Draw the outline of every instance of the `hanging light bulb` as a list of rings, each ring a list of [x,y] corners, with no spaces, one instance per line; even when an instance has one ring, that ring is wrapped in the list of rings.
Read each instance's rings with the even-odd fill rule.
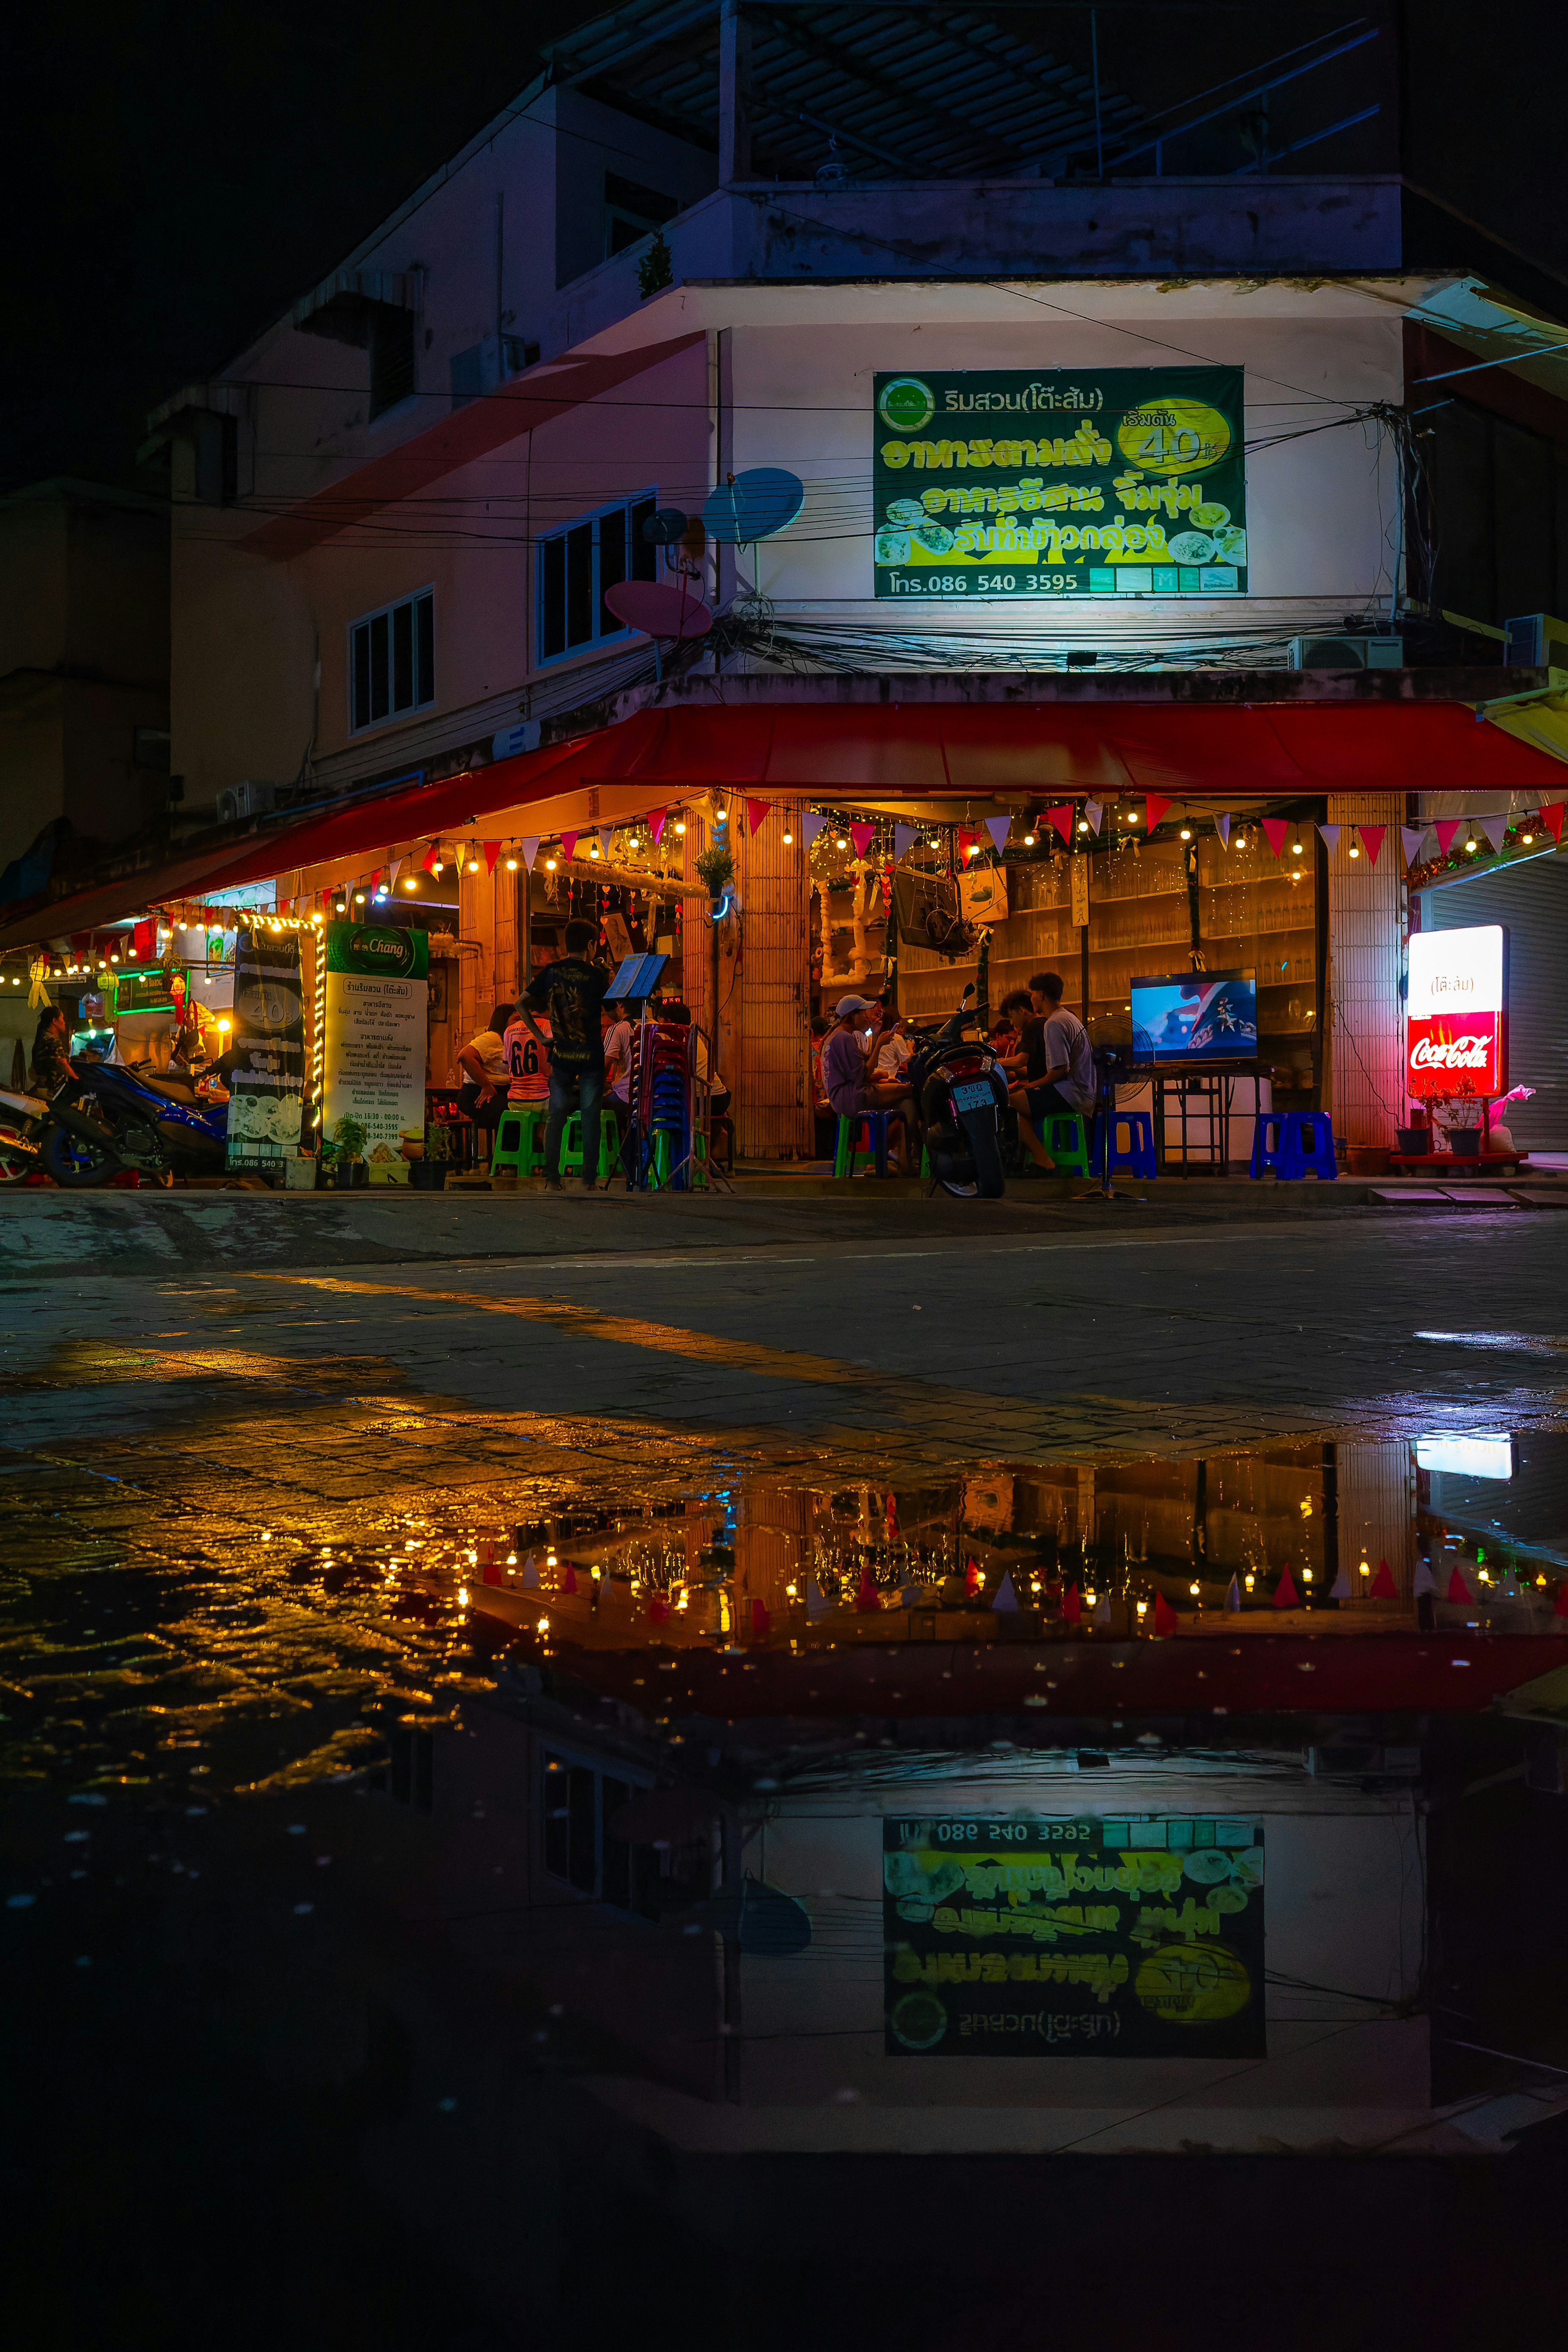
[[[682,820],[678,820],[675,826],[675,831],[678,835],[684,835],[687,831],[686,823]]]
[[[793,843],[793,833],[788,830],[784,830],[783,836],[783,841],[787,846]]]
[[[1465,843],[1466,854],[1472,854],[1476,852],[1479,846],[1478,841],[1473,836]]]
[[[1348,855],[1351,859],[1359,858],[1360,852],[1359,845],[1352,843],[1348,848]]]
[[[1184,842],[1190,841],[1192,837],[1191,828],[1184,824],[1180,831],[1180,837]]]
[[[545,860],[546,871],[554,872],[557,867],[557,860],[553,857],[550,857]]]
[[[1190,1594],[1195,1598],[1199,1595],[1200,1589],[1198,1581],[1193,1580],[1189,1586]]]
[[[1024,845],[1032,846],[1036,845],[1037,835],[1030,832],[1024,838]]]
[[[405,879],[405,888],[412,892],[417,888],[417,878],[411,875]]]
[[[1531,845],[1533,841],[1533,832],[1525,832],[1521,836],[1523,845]]]
[[[591,860],[598,861],[601,853],[597,845],[592,845],[589,850],[589,856]]]
[[[836,846],[841,850],[846,848],[848,845],[846,837],[838,836],[836,840]]]
[[[363,906],[365,902],[365,893],[357,891],[354,895],[354,904]],[[281,928],[275,923],[272,927],[275,930]]]
[[[506,871],[517,871],[519,861],[514,857],[509,857],[506,861]]]
[[[1088,834],[1090,829],[1087,819],[1080,819],[1078,824],[1077,830],[1079,835]]]
[[[1297,856],[1303,856],[1303,844],[1299,840],[1292,844],[1291,854]]]

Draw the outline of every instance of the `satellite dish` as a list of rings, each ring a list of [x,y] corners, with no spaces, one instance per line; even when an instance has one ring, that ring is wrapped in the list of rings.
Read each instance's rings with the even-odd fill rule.
[[[642,536],[647,543],[666,546],[677,544],[683,539],[689,525],[689,518],[681,510],[671,508],[658,509],[642,523]]]
[[[604,602],[615,617],[628,626],[661,638],[695,638],[710,632],[714,615],[702,600],[681,588],[657,583],[631,581],[619,583],[605,592]]]
[[[748,544],[780,532],[797,517],[804,503],[804,485],[795,474],[778,468],[755,468],[743,472],[710,493],[704,505],[703,519],[710,538],[721,542]]]

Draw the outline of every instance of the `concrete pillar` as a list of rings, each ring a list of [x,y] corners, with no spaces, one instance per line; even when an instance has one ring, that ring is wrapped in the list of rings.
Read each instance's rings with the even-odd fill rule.
[[[738,0],[721,0],[720,28],[720,67],[718,180],[721,187],[752,178],[750,110],[751,29]]]
[[[1394,1127],[1404,1121],[1404,1002],[1401,991],[1407,924],[1407,891],[1398,829],[1405,816],[1405,794],[1392,793],[1330,794],[1327,821],[1344,828],[1329,859],[1329,962],[1325,1048],[1326,1096],[1336,1137],[1351,1144],[1393,1145]],[[1380,824],[1386,829],[1375,865],[1358,839],[1358,827]]]

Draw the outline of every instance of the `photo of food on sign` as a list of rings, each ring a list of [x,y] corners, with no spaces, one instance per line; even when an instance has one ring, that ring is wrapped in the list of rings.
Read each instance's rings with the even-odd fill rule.
[[[883,1825],[886,2049],[888,2056],[1265,2056],[1262,1823],[1215,1818],[1032,1819],[1012,1818],[886,1819]]]
[[[874,590],[878,599],[1064,596],[1082,594],[1229,595],[1246,593],[1247,559],[1242,370],[1218,367],[1045,373],[1011,371],[876,376],[874,394]]]

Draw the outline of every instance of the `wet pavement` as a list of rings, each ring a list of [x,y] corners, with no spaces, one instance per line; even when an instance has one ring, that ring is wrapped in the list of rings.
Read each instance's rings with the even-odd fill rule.
[[[1234,2309],[1287,2344],[1346,2327],[1334,2265],[1280,2308],[1280,2211],[1333,2210],[1339,2255],[1362,2263],[1351,2341],[1437,2343],[1531,2288],[1510,2212],[1556,2188],[1568,2096],[1563,1751],[1568,1734],[1568,1391],[1548,1219],[1363,1220],[1334,1228],[911,1236],[890,1218],[842,1234],[814,1213],[809,1234],[743,1248],[7,1286],[0,1637],[10,2199],[22,2237],[20,2341],[184,2344],[215,2325],[239,2344],[486,2342],[793,2344],[801,2331],[926,2345],[965,2322],[1038,2318],[1041,2208],[1087,2244],[1110,2191],[1162,2217],[1126,2260],[1152,2296],[1173,2241],[1210,2234],[1216,2202],[1254,2248]],[[1052,2264],[1055,2315],[1104,2326],[1102,2263]],[[894,2216],[910,2264],[888,2266],[873,2215]],[[906,2225],[935,2203],[950,2231],[931,2251]],[[974,2265],[1002,2220],[1017,2252]]]

